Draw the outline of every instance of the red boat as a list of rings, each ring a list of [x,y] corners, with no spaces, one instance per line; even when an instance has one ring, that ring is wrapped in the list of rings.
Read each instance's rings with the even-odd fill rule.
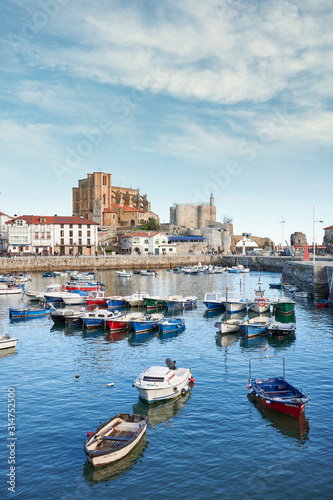
[[[248,387],[253,395],[257,397],[264,406],[299,419],[305,407],[305,405],[310,399],[306,394],[289,383],[285,379],[285,361],[283,356],[267,357],[253,358],[249,360],[249,382]],[[251,361],[254,359],[266,359],[281,358],[283,359],[283,377],[277,377],[265,379],[251,379]]]
[[[88,291],[100,290],[100,285],[87,282],[88,283],[69,283],[65,286],[65,290],[70,291],[70,292],[76,290],[85,291],[90,292]]]
[[[92,290],[94,291],[89,291],[88,295],[85,299],[88,306],[98,306],[107,307],[107,302],[105,296],[105,292],[100,290]]]
[[[106,321],[106,325],[109,327],[111,332],[113,332],[125,330],[130,328],[130,322],[138,320],[142,318],[144,314],[142,313],[136,312],[132,312],[134,313],[129,313],[118,317],[118,318],[111,319]]]
[[[316,308],[324,308],[328,307],[328,300],[326,299],[320,299],[314,303]]]

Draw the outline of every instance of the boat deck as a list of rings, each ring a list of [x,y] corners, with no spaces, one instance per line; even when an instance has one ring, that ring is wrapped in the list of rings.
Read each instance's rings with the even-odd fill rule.
[[[95,451],[99,451],[104,452],[113,450],[123,445],[123,444],[131,439],[135,436],[136,432],[128,431],[113,431],[111,436],[104,436],[97,445]]]

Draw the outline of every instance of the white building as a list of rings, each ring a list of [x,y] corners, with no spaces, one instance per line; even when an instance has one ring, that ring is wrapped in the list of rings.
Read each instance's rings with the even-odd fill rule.
[[[97,250],[97,231],[98,223],[83,218],[78,216],[41,216],[26,215],[11,219],[6,222],[7,228],[8,251],[12,254],[74,255],[78,254],[83,255],[93,255]]]
[[[130,233],[122,237],[122,253],[127,254],[148,255],[152,255],[167,254],[176,253],[176,245],[168,245],[168,237],[165,233],[147,231],[149,232],[140,232]]]
[[[7,231],[6,222],[11,219],[11,217],[1,212],[0,213],[0,253],[6,253],[7,251]]]

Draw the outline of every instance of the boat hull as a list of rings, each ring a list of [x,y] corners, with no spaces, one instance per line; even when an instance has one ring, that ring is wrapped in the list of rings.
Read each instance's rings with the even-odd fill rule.
[[[241,329],[248,338],[252,338],[263,334],[267,332],[268,330],[268,325],[249,325],[245,323],[244,323],[242,324],[241,325]]]
[[[150,404],[161,401],[176,398],[180,396],[189,390],[189,385],[191,376],[191,371],[188,369],[184,375],[181,380],[177,380],[167,387],[154,387],[147,389],[134,384],[138,390],[140,398],[144,400]]]
[[[282,302],[280,303],[275,303],[273,304],[275,312],[277,312],[283,314],[291,314],[294,312],[295,304],[296,303]]]
[[[8,339],[0,339],[0,350],[12,348],[16,346],[17,340],[18,339],[12,338]]]
[[[29,310],[17,310],[10,308],[9,311],[9,315],[11,318],[20,319],[20,318],[24,319],[37,317],[44,316],[51,314],[52,310],[51,309]]]
[[[202,303],[204,303],[207,309],[208,310],[212,311],[213,310],[224,310],[225,308],[225,304],[222,302],[215,302],[205,301]]]

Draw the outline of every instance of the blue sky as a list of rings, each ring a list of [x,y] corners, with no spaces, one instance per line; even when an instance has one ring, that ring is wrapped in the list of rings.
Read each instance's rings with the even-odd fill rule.
[[[210,192],[214,192],[218,221],[226,215],[233,218],[235,234],[247,232],[281,242],[283,225],[284,239],[295,231],[304,231],[311,243],[313,230],[313,204],[315,208],[315,220],[323,219],[325,224],[316,223],[316,240],[322,241],[322,226],[333,225],[332,174],[332,42],[333,8],[330,0],[198,0],[166,1],[2,0],[0,8],[1,15],[0,188],[0,210],[9,214],[72,214],[72,188],[91,171],[111,172],[113,185],[140,187],[141,193],[146,193],[161,221],[169,222],[169,207],[176,203],[208,201]]]

